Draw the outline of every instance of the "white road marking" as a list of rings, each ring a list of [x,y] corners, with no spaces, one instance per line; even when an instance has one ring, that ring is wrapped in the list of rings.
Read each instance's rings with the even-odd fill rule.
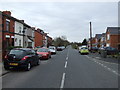
[[[68,57],[66,57],[66,60],[68,60]]]
[[[116,71],[115,71],[112,69],[108,67],[103,64],[98,62],[97,60],[86,55],[86,57],[90,59],[96,63],[100,65],[113,73],[119,76],[120,76],[120,74]],[[112,64],[114,63],[109,63],[109,62],[107,63]],[[107,62],[103,61],[101,62],[105,62],[105,63]]]
[[[61,90],[64,86],[65,78],[66,73],[63,73],[62,79],[60,87]]]
[[[65,63],[65,69],[67,66],[67,60]]]

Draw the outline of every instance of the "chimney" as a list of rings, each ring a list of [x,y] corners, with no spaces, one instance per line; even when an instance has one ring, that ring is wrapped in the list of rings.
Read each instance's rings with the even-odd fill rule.
[[[11,12],[9,11],[3,11],[3,14],[7,14],[7,15],[11,16]]]
[[[35,27],[30,27],[34,30],[35,30]]]

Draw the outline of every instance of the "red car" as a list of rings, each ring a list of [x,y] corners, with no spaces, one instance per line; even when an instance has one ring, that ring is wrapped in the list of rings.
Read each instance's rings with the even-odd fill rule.
[[[48,48],[40,48],[36,51],[38,52],[36,53],[41,55],[40,59],[47,59],[51,58],[51,53]]]

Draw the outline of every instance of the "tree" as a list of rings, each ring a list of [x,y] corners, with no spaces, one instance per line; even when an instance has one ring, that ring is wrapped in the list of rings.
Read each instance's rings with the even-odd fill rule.
[[[69,43],[69,42],[66,37],[67,36],[60,36],[62,37],[57,37],[55,38],[53,43],[56,47],[59,46],[65,46],[66,47]]]
[[[84,39],[82,43],[82,45],[87,45],[87,39]]]

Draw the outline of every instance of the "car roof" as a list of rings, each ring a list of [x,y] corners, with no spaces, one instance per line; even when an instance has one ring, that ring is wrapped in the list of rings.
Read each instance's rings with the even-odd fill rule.
[[[33,50],[29,48],[15,48],[11,50],[23,50],[27,51],[28,50]]]

